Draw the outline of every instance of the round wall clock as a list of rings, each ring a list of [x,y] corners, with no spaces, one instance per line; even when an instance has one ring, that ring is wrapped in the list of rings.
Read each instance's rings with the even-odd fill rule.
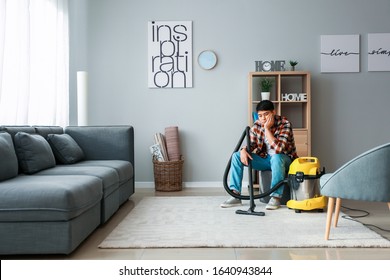
[[[206,69],[204,70],[209,70],[213,68],[214,68],[217,63],[217,57],[215,53],[213,51],[209,50],[205,50],[200,53],[198,57],[198,62],[201,68]]]

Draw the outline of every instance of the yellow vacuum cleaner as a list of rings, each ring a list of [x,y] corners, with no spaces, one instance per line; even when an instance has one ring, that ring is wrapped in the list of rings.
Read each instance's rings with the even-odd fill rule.
[[[308,211],[317,210],[321,212],[327,206],[327,201],[326,197],[320,195],[319,178],[325,173],[325,169],[320,173],[320,164],[318,159],[314,157],[301,157],[294,160],[291,164],[289,170],[288,179],[290,187],[291,198],[286,204],[288,208],[293,209],[298,213],[302,211]]]

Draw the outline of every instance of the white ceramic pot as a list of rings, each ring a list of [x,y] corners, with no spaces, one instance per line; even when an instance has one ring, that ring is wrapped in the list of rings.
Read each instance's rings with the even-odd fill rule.
[[[264,100],[269,100],[270,98],[270,92],[261,92],[261,99]]]

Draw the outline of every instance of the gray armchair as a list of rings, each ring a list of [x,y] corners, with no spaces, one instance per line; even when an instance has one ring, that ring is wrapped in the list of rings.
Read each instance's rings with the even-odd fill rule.
[[[335,212],[335,219],[333,225],[337,227],[338,220],[342,199],[346,199],[366,201],[386,202],[390,208],[390,143],[388,143],[374,148],[356,157],[345,164],[333,173],[326,174],[320,177],[320,182],[321,194],[328,197],[328,205],[325,236],[325,240],[329,240],[330,229],[334,210]]]

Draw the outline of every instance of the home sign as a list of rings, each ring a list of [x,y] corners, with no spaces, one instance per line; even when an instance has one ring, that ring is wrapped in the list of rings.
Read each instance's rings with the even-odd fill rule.
[[[282,101],[307,101],[307,94],[305,93],[282,93]]]
[[[280,71],[285,71],[285,60],[275,60],[277,61],[269,60],[271,61],[265,60],[267,61],[255,61],[255,71],[257,72],[261,72]]]

